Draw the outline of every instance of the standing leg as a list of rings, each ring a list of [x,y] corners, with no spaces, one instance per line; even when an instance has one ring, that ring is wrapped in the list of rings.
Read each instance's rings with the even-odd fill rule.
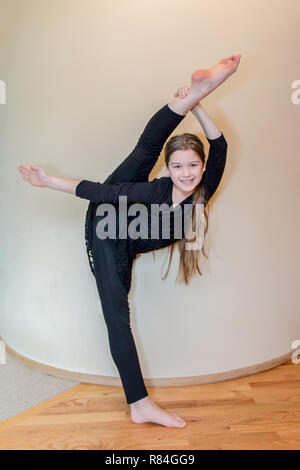
[[[93,243],[95,270],[95,276],[102,306],[104,317],[106,323],[111,354],[119,372],[127,402],[130,407],[131,418],[134,423],[153,422],[170,427],[183,427],[186,423],[175,413],[170,413],[164,410],[151,400],[146,389],[143,378],[136,348],[130,325],[130,314],[128,300],[128,293],[130,289],[131,272],[132,264],[129,259],[128,268],[129,282],[124,282],[120,276],[116,257],[118,240],[112,239],[102,240],[95,236]],[[95,226],[97,222],[98,216],[94,222]]]
[[[111,354],[115,364],[118,370],[128,404],[132,403],[147,396],[148,394],[143,379],[137,352],[131,329],[130,320],[130,312],[128,300],[128,294],[130,287],[130,282],[125,284],[121,278],[118,269],[116,257],[116,253],[118,240],[110,239],[101,240],[95,237],[93,246],[94,258],[95,276],[98,290],[100,297],[104,318],[106,323]],[[131,264],[129,260],[128,267],[128,276],[131,276]]]

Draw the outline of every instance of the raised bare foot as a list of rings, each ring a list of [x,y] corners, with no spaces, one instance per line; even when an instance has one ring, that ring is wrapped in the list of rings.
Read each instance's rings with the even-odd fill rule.
[[[202,69],[194,71],[191,77],[191,85],[179,88],[174,94],[175,97],[185,98],[187,95],[199,97],[199,101],[209,94],[229,77],[233,73],[237,70],[241,58],[241,54],[237,54],[223,59],[214,66],[206,70]]]
[[[178,427],[182,428],[186,425],[185,421],[181,417],[174,413],[169,413],[160,408],[157,404],[153,402],[149,396],[130,404],[131,412],[131,418],[134,423],[141,423],[152,422],[163,425],[169,427]]]

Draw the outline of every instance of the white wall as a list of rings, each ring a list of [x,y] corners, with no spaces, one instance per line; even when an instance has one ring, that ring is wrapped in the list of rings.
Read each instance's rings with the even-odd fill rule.
[[[222,181],[210,205],[210,230],[206,244],[210,259],[201,263],[203,276],[194,279],[189,286],[175,284],[179,256],[176,250],[168,280],[161,281],[168,249],[156,252],[156,262],[150,253],[144,254],[135,261],[130,299],[133,331],[145,377],[171,377],[215,373],[248,366],[275,358],[290,351],[292,341],[300,338],[299,293],[299,173],[300,169],[298,143],[300,106],[291,102],[291,82],[299,78],[299,23],[300,9],[298,0],[213,0],[208,3],[195,0],[84,0],[0,0],[0,77],[7,85],[7,104],[0,105],[1,205],[1,299],[0,334],[11,347],[28,358],[56,367],[84,373],[119,376],[110,354],[107,334],[95,281],[89,268],[84,241],[84,223],[87,201],[62,192],[35,188],[24,182],[17,169],[19,164],[42,166],[49,174],[69,178],[103,181],[131,151],[144,127],[154,112],[169,101],[178,87],[189,83],[191,72],[199,68],[208,68],[224,57],[237,53],[243,54],[239,71],[203,101],[203,105],[227,138],[228,160]],[[202,130],[190,112],[174,133],[195,132],[207,143]],[[164,174],[163,153],[151,178]]]

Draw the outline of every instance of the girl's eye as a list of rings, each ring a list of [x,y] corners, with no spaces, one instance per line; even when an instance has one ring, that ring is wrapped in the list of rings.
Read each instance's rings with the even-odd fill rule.
[[[173,168],[180,168],[180,165],[174,165]],[[197,166],[197,164],[195,163],[193,164],[190,165],[192,166]]]

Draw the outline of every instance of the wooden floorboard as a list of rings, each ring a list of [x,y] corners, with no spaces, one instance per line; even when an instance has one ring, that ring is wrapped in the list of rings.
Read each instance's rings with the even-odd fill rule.
[[[119,387],[84,384],[80,384],[0,424],[0,449],[45,449],[62,450],[66,449],[147,450],[234,450],[300,450],[300,365],[290,362],[264,372],[243,378],[210,384],[184,387],[163,388],[148,388],[149,396],[163,408],[171,412],[175,412],[184,418],[187,424],[185,428],[168,428],[154,423],[134,424],[130,418],[130,407],[126,403],[123,390]]]

